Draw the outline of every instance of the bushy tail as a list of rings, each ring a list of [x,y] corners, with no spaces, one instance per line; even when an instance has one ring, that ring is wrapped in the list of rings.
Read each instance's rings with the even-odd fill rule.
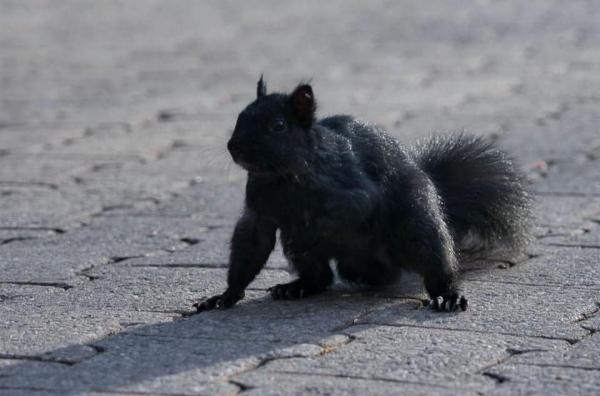
[[[531,198],[526,190],[524,178],[507,155],[495,147],[493,142],[483,138],[462,134],[436,137],[428,141],[420,143],[415,147],[414,154],[415,159],[420,166],[433,180],[442,198],[446,216],[458,247],[465,257],[481,257],[500,249],[520,249],[530,242],[533,219]]]

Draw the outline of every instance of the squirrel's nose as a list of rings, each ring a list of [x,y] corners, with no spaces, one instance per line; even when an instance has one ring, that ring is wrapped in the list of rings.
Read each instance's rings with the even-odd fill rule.
[[[240,140],[234,139],[233,138],[228,141],[227,146],[228,150],[234,159],[239,156],[239,155],[241,151],[241,145],[239,141]]]

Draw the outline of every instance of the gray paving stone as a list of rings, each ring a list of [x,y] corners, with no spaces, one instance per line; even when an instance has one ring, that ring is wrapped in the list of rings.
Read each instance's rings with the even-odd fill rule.
[[[580,339],[589,333],[576,323],[584,314],[595,310],[599,291],[548,286],[470,281],[465,281],[464,292],[469,297],[470,309],[457,314],[443,315],[425,309],[415,310],[403,303],[361,318],[362,322],[403,326],[411,326],[428,329],[433,328],[450,329],[500,334],[507,334],[534,337],[568,339]]]
[[[159,326],[136,329],[134,333],[152,336],[167,334],[172,337],[235,340],[239,339],[252,340],[269,340],[273,342],[284,342],[289,339],[298,342],[311,342],[329,335],[330,330],[334,332],[356,322],[359,318],[372,311],[380,310],[398,300],[368,293],[362,295],[355,292],[333,291],[321,296],[297,301],[273,301],[265,292],[248,292],[245,300],[237,305],[232,311],[220,311],[205,313],[193,316],[174,329],[167,324],[167,332]]]
[[[584,164],[579,164],[571,162],[565,163],[562,172],[550,178],[546,178],[536,186],[536,190],[543,192],[574,193],[586,196],[598,196],[600,193],[600,173],[598,170],[598,164],[594,161],[588,161]]]
[[[0,283],[13,282],[58,283],[72,286],[80,282],[84,279],[77,277],[77,273],[86,268],[108,262],[108,256],[92,255],[85,251],[70,249],[66,255],[65,245],[48,243],[46,239],[45,246],[35,243],[31,240],[12,243],[2,246],[2,257],[0,261]]]
[[[594,217],[600,204],[600,198],[591,196],[556,196],[539,196],[536,198],[537,212],[537,221],[538,225],[545,228],[549,231],[559,232],[563,229],[571,231],[574,236],[579,236],[581,232],[577,233],[582,227],[591,227],[590,218]]]
[[[589,250],[597,253],[600,248],[600,227],[598,227],[598,223],[595,222],[584,228],[582,233],[575,233],[577,234],[570,233],[563,236],[552,237],[544,238],[543,243],[553,246],[578,248]]]
[[[95,211],[100,207],[100,203],[92,198],[87,198],[80,194],[71,194],[66,199],[63,192],[57,190],[31,189],[27,190],[23,189],[17,191],[13,189],[8,195],[4,196],[0,204],[1,227],[23,228],[25,229],[33,227],[62,228],[68,227],[84,214]]]
[[[149,257],[145,257],[133,259],[127,263],[136,266],[152,266],[161,265],[170,266],[193,265],[220,268],[226,268],[229,256],[229,245],[231,237],[233,231],[230,227],[214,229],[210,229],[201,233],[190,233],[186,234],[197,236],[198,242],[191,246],[182,246],[175,243],[174,250],[171,254],[154,254]],[[288,264],[278,243],[268,260],[265,268],[288,270]],[[195,229],[200,230],[202,226]]]
[[[56,353],[60,354],[64,352],[55,352],[52,348],[63,348],[75,344],[89,344],[94,342],[99,338],[122,330],[129,327],[149,323],[170,320],[174,315],[170,314],[148,313],[129,311],[115,311],[107,313],[88,311],[78,311],[76,307],[65,309],[61,307],[53,307],[51,311],[44,307],[37,306],[29,309],[27,319],[23,319],[23,310],[16,311],[3,308],[3,331],[4,335],[1,346],[2,354],[22,356],[46,356],[53,361]]]
[[[535,352],[521,355],[514,359],[515,363],[544,367],[553,367],[557,368],[564,367],[575,369],[580,369],[594,371],[600,371],[600,337],[593,334],[591,336],[581,341],[569,348],[562,351],[558,351],[546,353]]]
[[[83,358],[91,352],[86,346],[99,338],[139,325],[168,321],[176,315],[171,313],[149,312],[121,309],[105,310],[86,307],[83,301],[74,303],[67,298],[68,291],[52,287],[10,286],[11,290],[6,293],[4,285],[0,290],[3,295],[11,297],[0,302],[0,322],[3,336],[0,340],[0,355],[33,356],[44,356],[49,360],[60,360],[75,361]]]
[[[513,284],[549,286],[559,288],[582,288],[582,294],[588,289],[588,296],[592,302],[600,297],[600,270],[598,252],[594,249],[559,247],[553,247],[543,248],[538,246],[536,251],[539,255],[505,270],[488,270],[493,266],[488,263],[482,263],[482,270],[470,271],[465,275],[465,279],[483,282],[492,282]],[[505,267],[507,263],[498,263],[497,266]]]
[[[575,369],[567,367],[550,367],[526,365],[514,365],[506,364],[490,370],[491,373],[502,378],[508,378],[500,386],[492,390],[490,394],[498,395],[507,394],[575,394],[590,395],[597,394],[600,389],[597,370],[587,370]]]
[[[430,384],[421,384],[417,382],[406,381],[384,380],[377,378],[358,378],[340,375],[319,375],[303,373],[289,373],[267,372],[260,370],[235,376],[234,381],[249,388],[243,392],[252,395],[319,395],[323,394],[332,395],[381,395],[400,394],[423,395],[445,395],[456,393],[475,396],[476,392],[459,387],[455,388],[451,386],[437,386]]]
[[[224,292],[226,285],[226,270],[219,268],[207,268],[188,266],[173,266],[169,267],[147,266],[141,267],[117,264],[101,266],[85,273],[91,280],[84,288],[72,290],[66,297],[64,304],[83,310],[118,310],[172,312],[194,312],[193,304],[202,298]],[[265,289],[278,283],[283,283],[290,280],[288,273],[280,270],[265,271],[250,285],[250,289]]]
[[[99,340],[95,344],[104,350],[94,358],[86,360],[61,372],[43,372],[34,378],[27,378],[31,387],[54,389],[61,389],[67,392],[78,393],[85,389],[139,392],[154,392],[196,394],[204,394],[232,392],[236,387],[221,380],[231,375],[253,368],[265,359],[318,355],[322,350],[322,346],[307,344],[290,344],[275,348],[268,342],[246,341],[242,340],[226,344],[201,342],[197,340],[171,337],[143,337],[131,335],[120,335],[109,339]],[[4,378],[0,377],[0,382],[18,384],[22,379],[17,375]],[[26,371],[28,362],[21,366],[21,372]],[[170,326],[177,326],[178,322],[173,322]]]
[[[512,349],[538,348],[551,350],[565,348],[564,342],[545,340],[532,340],[516,337],[451,331],[438,329],[403,328],[384,326],[361,325],[346,330],[355,339],[344,347],[317,358],[291,359],[271,362],[264,366],[264,370],[278,372],[308,373],[378,378],[403,381],[417,382],[475,389],[485,389],[490,385],[488,379],[477,373],[489,365],[508,356],[507,350]]]
[[[0,157],[0,180],[7,182],[60,184],[72,180],[71,178],[84,171],[93,165],[93,161],[82,157],[52,156],[36,154],[24,154],[16,152]],[[54,132],[52,131],[45,131],[51,136]],[[6,185],[2,188],[8,189]],[[37,187],[42,189],[43,185]],[[5,130],[2,135],[6,134]]]
[[[2,372],[2,377],[0,377],[0,392],[4,395],[14,396],[60,394],[60,390],[44,388],[38,388],[29,383],[25,376],[24,363],[28,371],[36,373],[36,375],[47,376],[57,375],[65,371],[65,366],[61,364],[36,361],[27,361],[12,359],[0,359],[0,372]]]

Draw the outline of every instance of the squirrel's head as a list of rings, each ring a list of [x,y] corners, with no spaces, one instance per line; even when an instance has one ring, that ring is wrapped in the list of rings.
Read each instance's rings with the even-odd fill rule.
[[[257,174],[281,174],[293,171],[311,144],[310,131],[315,119],[316,104],[311,86],[307,84],[299,84],[290,94],[274,93],[268,95],[262,75],[257,85],[257,98],[251,103],[239,114],[232,136],[228,142],[227,147],[234,161],[248,171]]]

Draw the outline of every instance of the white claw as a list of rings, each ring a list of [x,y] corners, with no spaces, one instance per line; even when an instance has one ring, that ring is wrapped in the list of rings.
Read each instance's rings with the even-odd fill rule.
[[[444,300],[442,296],[438,296],[435,301],[436,301],[436,305],[438,309],[441,309],[443,306]]]

